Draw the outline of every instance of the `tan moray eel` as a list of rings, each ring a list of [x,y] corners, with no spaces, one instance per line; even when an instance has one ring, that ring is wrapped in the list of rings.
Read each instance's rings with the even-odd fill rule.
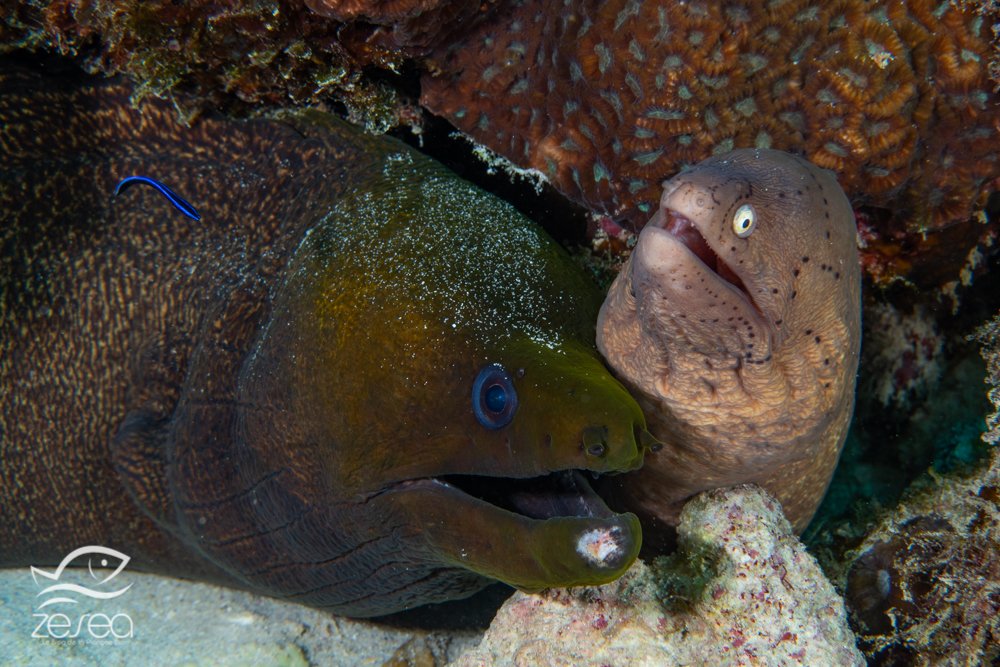
[[[610,581],[622,573],[639,552],[640,528],[635,515],[612,513],[586,484],[578,469],[608,474],[637,468],[651,443],[640,408],[601,363],[592,339],[601,296],[557,245],[513,209],[394,140],[372,137],[316,111],[275,121],[227,121],[205,117],[184,128],[169,104],[146,100],[136,112],[124,85],[79,84],[0,69],[2,229],[0,233],[0,566],[55,564],[74,548],[93,543],[121,550],[138,568],[214,580],[350,615],[369,616],[468,595],[495,579],[528,589]],[[182,216],[152,187],[132,187],[111,198],[117,180],[133,174],[155,175],[198,209],[200,222]]]
[[[609,482],[610,492],[645,519],[644,526],[669,540],[669,526],[676,525],[683,501],[701,490],[755,481],[776,495],[797,531],[803,530],[820,502],[836,465],[852,414],[860,340],[860,275],[853,210],[832,174],[798,157],[780,151],[744,149],[709,159],[665,182],[658,211],[640,235],[633,254],[613,284],[600,313],[597,344],[616,374],[642,403],[654,435],[666,443],[662,450],[647,457],[644,469]]]

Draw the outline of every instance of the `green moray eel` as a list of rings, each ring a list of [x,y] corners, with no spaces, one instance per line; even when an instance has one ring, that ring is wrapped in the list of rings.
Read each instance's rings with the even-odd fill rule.
[[[853,210],[832,174],[796,156],[779,151],[744,149],[708,159],[666,182],[658,211],[639,237],[634,252],[612,286],[600,313],[597,344],[613,369],[642,403],[654,435],[666,443],[662,450],[648,458],[642,470],[609,483],[609,492],[644,517],[648,542],[668,543],[683,502],[698,491],[748,482],[759,483],[777,497],[795,528],[803,531],[824,494],[840,454],[852,414],[860,343],[860,275]]]
[[[121,550],[141,569],[216,581],[354,616],[378,615],[470,594],[495,579],[526,589],[606,582],[620,575],[636,557],[642,536],[635,515],[613,513],[590,489],[585,477],[636,469],[652,441],[639,406],[605,368],[593,344],[600,295],[553,240],[509,207],[393,139],[372,137],[316,110],[270,120],[230,121],[206,117],[185,128],[170,105],[148,100],[134,109],[125,85],[51,79],[4,69],[0,89],[2,227],[0,242],[0,566],[51,565],[77,547],[93,544]],[[116,182],[135,174],[154,176],[170,188],[131,187],[112,197]],[[183,216],[163,194],[175,192],[192,204]]]

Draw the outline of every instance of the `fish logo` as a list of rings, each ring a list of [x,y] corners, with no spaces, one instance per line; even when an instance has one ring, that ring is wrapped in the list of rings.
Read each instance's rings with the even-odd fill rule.
[[[52,573],[33,566],[29,567],[35,583],[40,586],[46,585],[46,579],[57,583],[47,586],[36,595],[40,597],[54,593],[74,593],[97,599],[104,600],[116,598],[123,594],[131,587],[131,583],[117,590],[101,590],[100,588],[118,576],[130,561],[130,557],[119,551],[101,546],[91,545],[78,548],[67,555]],[[92,588],[75,583],[67,582],[58,583],[66,569],[72,565],[83,567],[82,559],[86,557],[86,568],[90,575],[96,582]],[[57,596],[46,600],[37,608],[41,609],[51,604],[63,602],[75,604],[77,600],[71,597]],[[108,568],[115,560],[119,561],[118,566],[106,576],[99,570],[95,572],[95,559],[97,563],[96,568]],[[74,563],[78,558],[82,562]]]

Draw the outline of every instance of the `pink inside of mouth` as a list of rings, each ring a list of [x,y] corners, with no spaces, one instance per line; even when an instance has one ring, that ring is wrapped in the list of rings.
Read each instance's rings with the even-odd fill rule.
[[[657,217],[662,221],[661,226],[679,240],[709,268],[716,273],[724,280],[732,284],[745,293],[748,293],[744,284],[737,274],[725,263],[709,245],[697,227],[686,217],[670,209],[662,209]]]
[[[668,209],[666,219],[665,229],[683,243],[708,266],[715,271],[718,261],[718,256],[710,247],[702,235],[689,219]]]

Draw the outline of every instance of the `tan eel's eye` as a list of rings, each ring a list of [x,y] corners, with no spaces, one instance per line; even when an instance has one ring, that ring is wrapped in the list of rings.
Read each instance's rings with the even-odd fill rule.
[[[737,209],[732,220],[732,227],[735,234],[740,238],[746,238],[753,232],[756,222],[756,214],[752,205],[748,204],[744,204]]]

